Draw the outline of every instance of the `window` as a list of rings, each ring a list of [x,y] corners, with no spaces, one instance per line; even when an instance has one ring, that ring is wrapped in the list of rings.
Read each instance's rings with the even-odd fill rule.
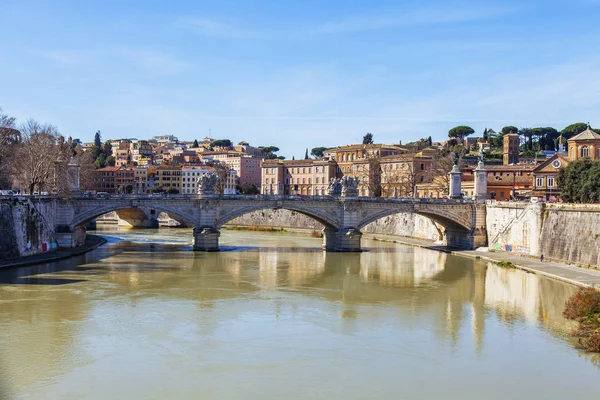
[[[587,146],[583,146],[581,149],[581,157],[589,157],[589,148]]]
[[[555,185],[555,178],[551,176],[549,178],[548,176],[547,185],[549,187],[554,187]]]
[[[536,186],[538,187],[542,187],[544,184],[544,177],[536,177]]]

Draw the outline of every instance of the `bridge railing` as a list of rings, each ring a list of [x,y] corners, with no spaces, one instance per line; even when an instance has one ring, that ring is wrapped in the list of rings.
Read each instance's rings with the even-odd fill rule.
[[[302,201],[354,201],[370,203],[387,203],[396,204],[400,203],[417,204],[479,204],[484,202],[471,199],[424,198],[417,198],[409,197],[393,198],[377,197],[379,198],[361,196],[357,197],[329,196],[331,195],[319,196],[293,195],[266,195],[262,194],[254,195],[230,194],[226,195],[211,195],[183,194],[86,194],[88,193],[70,197],[81,200],[96,200],[100,199],[127,200],[173,200],[177,199],[186,200],[206,199],[241,200],[252,200],[267,201],[271,200]],[[4,196],[0,195],[0,199],[17,198],[51,198],[54,196],[34,196],[16,195]]]

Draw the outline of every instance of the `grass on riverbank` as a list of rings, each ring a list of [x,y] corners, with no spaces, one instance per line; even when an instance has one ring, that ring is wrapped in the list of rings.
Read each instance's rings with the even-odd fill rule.
[[[516,266],[512,263],[513,262],[502,260],[504,261],[500,261],[496,262],[497,265],[503,267],[512,268]]]
[[[600,291],[592,288],[580,288],[567,302],[563,314],[566,318],[578,321],[579,325],[578,329],[571,334],[577,338],[577,346],[590,352],[600,352]]]

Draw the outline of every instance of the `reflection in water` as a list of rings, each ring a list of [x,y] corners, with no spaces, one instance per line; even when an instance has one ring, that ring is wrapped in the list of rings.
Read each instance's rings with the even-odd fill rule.
[[[365,241],[370,250],[362,253],[323,253],[318,239],[295,235],[224,232],[222,239],[228,251],[217,253],[194,253],[185,241],[186,229],[158,235],[155,244],[151,239],[152,231],[133,232],[132,238],[138,243],[116,242],[78,258],[35,267],[0,271],[0,351],[4,383],[16,398],[198,398],[248,398],[249,392],[260,398],[368,398],[376,396],[396,397],[400,390],[406,397],[497,398],[588,398],[598,388],[596,367],[574,350],[566,334],[571,326],[561,315],[563,305],[575,288],[532,274],[422,249]],[[502,391],[492,391],[499,379],[504,382]],[[429,384],[431,375],[436,377],[436,385]],[[538,365],[553,365],[540,371]]]

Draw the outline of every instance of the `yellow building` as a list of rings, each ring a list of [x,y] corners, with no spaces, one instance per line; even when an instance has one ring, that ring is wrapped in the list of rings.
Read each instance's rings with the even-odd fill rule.
[[[584,131],[568,140],[568,158],[572,161],[588,157],[592,159],[600,159],[600,135],[592,130],[588,124],[588,128]]]
[[[182,186],[181,187],[182,181],[182,167],[173,165],[161,165],[156,168],[156,176],[157,186],[167,191],[171,189],[176,189],[180,194]]]

